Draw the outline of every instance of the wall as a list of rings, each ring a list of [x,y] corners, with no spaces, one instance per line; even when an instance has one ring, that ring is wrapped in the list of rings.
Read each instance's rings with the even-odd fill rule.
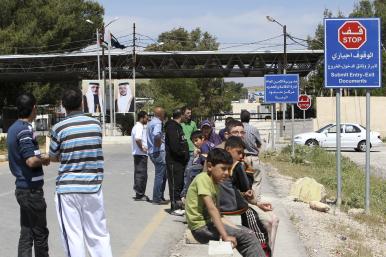
[[[366,125],[366,101],[365,97],[341,97],[341,122],[347,122],[358,123],[364,126]],[[314,121],[314,128],[317,129],[321,127],[330,123],[335,123],[336,113],[336,97],[317,97],[316,102],[317,113],[317,117]],[[386,137],[386,97],[371,97],[370,114],[370,126],[371,130],[376,131],[381,133],[382,137]]]

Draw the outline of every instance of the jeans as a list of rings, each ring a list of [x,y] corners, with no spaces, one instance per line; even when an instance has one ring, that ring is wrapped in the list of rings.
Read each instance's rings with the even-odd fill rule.
[[[34,252],[36,257],[48,257],[48,238],[49,232],[47,227],[46,214],[46,210],[47,206],[45,201],[43,189],[15,189],[15,195],[20,208],[20,222],[21,228],[18,249],[18,257],[32,257],[32,248],[34,245]]]
[[[136,193],[136,197],[141,197],[145,195],[148,176],[147,171],[147,165],[148,157],[145,155],[134,155],[134,186],[133,188]]]
[[[203,165],[199,164],[193,164],[188,170],[187,168],[187,173],[186,182],[185,182],[183,190],[181,194],[181,197],[186,197],[187,192],[190,185],[193,180],[198,174],[202,172],[203,168]]]
[[[189,160],[186,166],[186,168],[184,174],[184,184],[183,189],[181,195],[181,197],[185,197],[188,188],[189,180],[189,176],[190,170],[193,164],[194,158],[194,152],[189,152]]]
[[[159,151],[161,152],[157,152],[149,154],[149,156],[155,167],[155,174],[153,190],[153,202],[159,202],[164,199],[164,193],[166,185],[166,169],[165,152],[163,151]]]
[[[237,241],[237,246],[236,248],[243,257],[265,257],[266,255],[261,247],[260,243],[254,233],[254,232],[249,229],[242,226],[233,227],[226,225],[224,225],[226,231],[229,236],[234,236]],[[209,240],[219,240],[220,236],[216,228],[212,222],[199,229],[192,231],[192,234],[197,241],[204,244],[209,242]]]

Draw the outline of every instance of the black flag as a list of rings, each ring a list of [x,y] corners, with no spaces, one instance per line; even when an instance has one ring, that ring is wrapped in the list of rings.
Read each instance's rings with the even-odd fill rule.
[[[110,33],[111,39],[111,46],[119,49],[124,49],[127,47],[119,43],[117,39]]]

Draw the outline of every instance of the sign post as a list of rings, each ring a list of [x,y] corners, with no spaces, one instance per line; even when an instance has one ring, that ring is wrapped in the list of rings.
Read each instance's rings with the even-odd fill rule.
[[[305,111],[309,109],[311,106],[311,97],[307,95],[303,94],[299,95],[299,96],[297,105],[299,109],[303,111],[303,127],[304,129],[305,117]]]
[[[341,191],[342,187],[341,183],[340,152],[340,97],[342,88],[362,88],[366,89],[366,158],[365,209],[368,214],[370,210],[370,93],[369,89],[381,87],[381,56],[380,33],[380,18],[363,18],[331,19],[329,18],[324,20],[325,34],[325,88],[337,89],[336,95],[337,149],[336,153],[337,163],[337,180],[338,184],[337,193],[337,202],[339,207],[341,202]]]
[[[273,104],[276,103],[289,103],[294,105],[298,102],[299,90],[299,74],[279,74],[277,75],[265,75],[264,78],[265,91],[264,100],[265,103]],[[294,155],[294,113],[292,110],[292,158]],[[293,111],[293,105],[292,108]]]

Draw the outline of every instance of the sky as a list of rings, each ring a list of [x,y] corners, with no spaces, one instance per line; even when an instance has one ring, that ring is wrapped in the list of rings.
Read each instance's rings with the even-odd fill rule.
[[[358,1],[348,0],[235,0],[231,1],[225,0],[196,0],[192,1],[176,0],[139,0],[135,1],[125,0],[97,0],[105,9],[105,25],[116,17],[120,17],[107,28],[116,36],[125,36],[131,34],[133,22],[136,22],[136,32],[155,39],[159,34],[174,28],[183,27],[189,30],[199,27],[215,36],[220,44],[220,50],[226,51],[239,50],[274,50],[282,49],[282,28],[277,24],[270,22],[266,19],[267,14],[286,26],[288,33],[299,38],[306,38],[313,35],[317,24],[323,22],[323,12],[326,7],[334,13],[341,11],[345,15],[349,14]],[[277,36],[277,38],[261,43],[235,47],[236,43],[243,43],[254,42]],[[241,80],[248,86],[256,85],[254,78]],[[300,45],[290,42],[289,49],[305,49]],[[153,43],[148,38],[142,37],[139,44]],[[119,40],[124,42],[130,38],[124,37]]]

